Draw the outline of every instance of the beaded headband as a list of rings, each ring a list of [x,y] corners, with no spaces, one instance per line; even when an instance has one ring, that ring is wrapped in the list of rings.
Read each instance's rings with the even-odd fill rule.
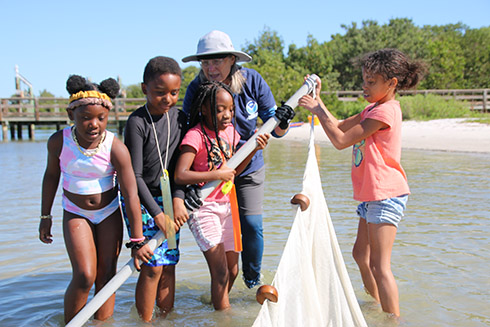
[[[95,90],[91,90],[87,91],[80,91],[70,96],[69,101],[70,99],[70,103],[67,109],[73,109],[80,106],[87,105],[102,105],[110,110],[113,106],[110,97],[104,93],[99,92]]]

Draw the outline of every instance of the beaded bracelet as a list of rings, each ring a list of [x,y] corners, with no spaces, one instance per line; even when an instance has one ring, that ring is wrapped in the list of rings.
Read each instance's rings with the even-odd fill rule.
[[[42,215],[41,214],[40,219],[52,219],[52,215],[50,214],[46,215]]]

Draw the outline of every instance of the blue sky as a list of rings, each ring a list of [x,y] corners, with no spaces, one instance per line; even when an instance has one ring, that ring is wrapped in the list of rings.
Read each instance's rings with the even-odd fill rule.
[[[264,0],[232,1],[104,1],[29,1],[0,0],[0,45],[0,97],[8,97],[15,93],[15,65],[19,66],[20,73],[32,83],[35,96],[45,89],[57,96],[66,97],[65,83],[70,74],[79,74],[97,82],[109,77],[120,77],[124,85],[140,83],[144,67],[149,59],[160,54],[176,59],[184,69],[189,65],[181,62],[182,57],[195,53],[198,40],[201,36],[214,29],[222,30],[230,35],[236,49],[255,41],[266,27],[277,32],[282,38],[286,47],[293,43],[300,47],[305,45],[309,33],[320,42],[329,41],[333,34],[345,32],[340,25],[361,24],[363,20],[375,20],[381,25],[393,18],[410,18],[416,26],[431,25],[442,25],[461,22],[473,28],[490,26],[490,0],[476,0],[456,1],[452,0],[370,1],[347,0],[273,1]]]

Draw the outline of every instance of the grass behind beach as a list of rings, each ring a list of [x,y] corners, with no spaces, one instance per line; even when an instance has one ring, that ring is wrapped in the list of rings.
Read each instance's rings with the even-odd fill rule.
[[[476,118],[472,121],[477,122],[483,124],[485,124],[490,125],[490,117],[485,117],[487,116],[483,117]]]
[[[486,124],[490,124],[490,118],[488,113],[484,113],[477,110],[470,110],[468,104],[463,101],[452,99],[446,99],[441,96],[430,94],[424,95],[418,94],[413,96],[397,96],[401,106],[403,114],[403,120],[416,120],[421,121],[437,119],[454,118],[474,118],[474,121]],[[333,115],[339,119],[345,119],[362,111],[368,103],[367,101],[362,98],[352,102],[341,101],[334,95],[322,96],[324,102]],[[300,108],[294,121],[307,121],[307,117],[311,114],[304,108]]]

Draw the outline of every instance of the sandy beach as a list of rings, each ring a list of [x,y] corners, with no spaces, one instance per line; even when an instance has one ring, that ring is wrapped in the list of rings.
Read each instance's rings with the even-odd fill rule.
[[[469,152],[490,153],[490,125],[472,122],[463,118],[456,118],[454,119],[442,119],[427,121],[404,121],[402,129],[402,147],[405,149],[419,149],[428,150],[451,151]],[[308,123],[301,126],[292,128],[282,140],[301,140],[308,139],[310,130]],[[319,142],[330,142],[320,125],[315,125],[315,139]]]

